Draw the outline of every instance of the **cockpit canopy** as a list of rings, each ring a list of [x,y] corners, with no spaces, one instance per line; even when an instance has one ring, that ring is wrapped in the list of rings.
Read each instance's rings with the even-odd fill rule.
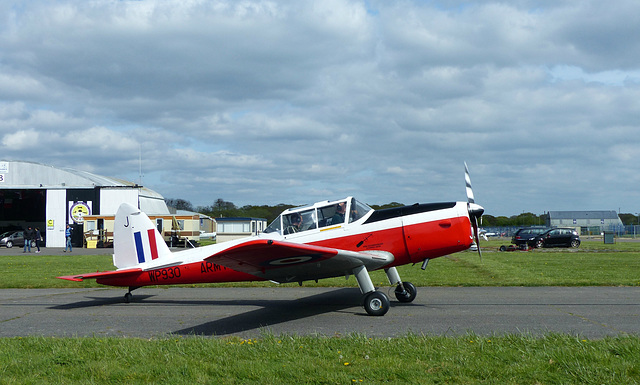
[[[283,235],[331,226],[337,226],[357,221],[373,210],[367,205],[356,200],[355,198],[350,197],[342,200],[318,202],[313,205],[303,206],[286,210],[267,227],[264,232],[269,233],[277,232]]]

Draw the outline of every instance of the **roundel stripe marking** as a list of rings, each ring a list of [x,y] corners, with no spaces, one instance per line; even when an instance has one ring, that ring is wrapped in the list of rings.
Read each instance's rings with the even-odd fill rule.
[[[321,255],[300,255],[302,256],[297,256],[281,258],[276,259],[263,262],[263,265],[274,266],[283,266],[303,263],[312,261],[321,258]]]

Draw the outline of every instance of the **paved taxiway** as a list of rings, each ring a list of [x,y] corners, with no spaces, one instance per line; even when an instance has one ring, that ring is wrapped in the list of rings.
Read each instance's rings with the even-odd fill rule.
[[[158,337],[170,334],[185,335],[260,337],[263,333],[308,335],[315,334],[328,335],[359,333],[374,337],[404,336],[408,333],[435,335],[455,335],[473,332],[482,335],[513,333],[529,333],[560,332],[595,338],[611,335],[629,334],[640,335],[640,287],[523,287],[420,288],[416,300],[410,304],[401,304],[394,300],[388,313],[383,317],[370,317],[358,306],[361,296],[358,288],[311,288],[299,287],[248,288],[142,288],[134,291],[134,303],[123,304],[124,290],[104,289],[0,289],[0,337],[37,335],[52,336],[107,336]]]

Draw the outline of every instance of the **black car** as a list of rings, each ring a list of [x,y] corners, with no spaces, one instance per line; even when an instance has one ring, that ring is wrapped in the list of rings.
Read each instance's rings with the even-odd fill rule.
[[[580,246],[580,239],[576,230],[571,228],[553,228],[537,236],[533,240],[535,247],[539,248],[546,247],[571,247],[576,248]]]
[[[516,231],[512,238],[512,243],[518,246],[527,245],[533,247],[534,245],[534,238],[539,235],[549,230],[549,227],[529,227],[527,228],[522,228]]]
[[[0,235],[0,246],[5,246],[8,248],[15,246],[23,247],[25,242],[23,234],[23,231],[10,231],[4,233]],[[31,247],[35,247],[35,240],[31,240]]]

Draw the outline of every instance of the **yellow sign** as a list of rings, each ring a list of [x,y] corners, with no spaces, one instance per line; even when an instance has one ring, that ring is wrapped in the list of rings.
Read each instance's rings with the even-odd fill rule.
[[[90,215],[91,211],[86,202],[76,202],[71,208],[70,215],[74,222],[81,225],[84,221],[84,216]]]
[[[49,219],[48,221],[47,219],[47,229],[49,230],[53,230],[54,228],[54,221],[53,219]]]

